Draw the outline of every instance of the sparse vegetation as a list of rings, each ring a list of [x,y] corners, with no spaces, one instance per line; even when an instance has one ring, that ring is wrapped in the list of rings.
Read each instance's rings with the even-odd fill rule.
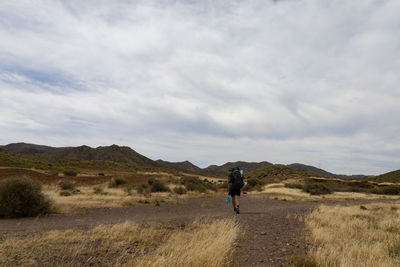
[[[181,180],[181,184],[185,186],[188,191],[196,191],[202,193],[206,192],[207,190],[216,191],[217,189],[216,185],[206,179],[207,180],[202,180],[196,177],[183,176]]]
[[[259,178],[250,178],[247,180],[247,184],[243,187],[243,191],[255,191],[253,190],[261,191],[264,184],[266,183],[262,182]]]
[[[75,186],[73,182],[64,180],[59,182],[59,186],[61,190],[67,190],[71,191],[75,190]]]
[[[219,220],[212,222],[196,222],[189,226],[184,228],[173,229],[159,225],[145,227],[130,223],[111,225],[103,225],[87,230],[77,230],[53,231],[25,236],[11,236],[4,238],[0,244],[0,266],[81,266],[83,262],[88,266],[119,266],[123,265],[130,266],[224,266],[232,249],[239,232],[238,224],[230,220]]]
[[[307,181],[303,189],[306,192],[312,195],[318,195],[331,194],[332,192],[332,190],[324,184],[322,183],[311,182]]]
[[[285,182],[284,187],[289,188],[301,189],[301,190],[303,189],[303,185],[302,184],[294,183],[286,183]]]
[[[400,191],[400,185],[390,185],[386,186],[375,188],[371,190],[371,193],[376,194],[393,195],[399,195]]]
[[[147,183],[141,183],[137,185],[136,188],[137,192],[141,194],[145,194],[150,193],[150,185]]]
[[[70,169],[66,170],[63,172],[64,176],[76,176],[78,175],[78,171]]]
[[[182,186],[177,186],[179,187],[176,187],[172,190],[177,194],[182,195],[187,193],[187,190]]]
[[[101,195],[105,195],[108,193],[104,192],[105,191],[101,188],[99,187],[94,187],[93,189],[93,193],[96,194]]]
[[[0,217],[24,217],[35,216],[50,212],[51,206],[51,201],[42,193],[40,182],[26,177],[15,177],[9,178],[0,181]]]
[[[309,255],[321,266],[399,266],[400,262],[399,228],[400,222],[400,204],[389,204],[381,203],[365,205],[363,209],[359,206],[342,207],[344,206],[321,206],[309,215],[305,220],[307,229],[310,231],[309,241],[313,242]]]
[[[73,194],[69,191],[63,190],[61,191],[60,192],[60,196],[63,196],[68,197],[66,196],[70,196]]]
[[[168,186],[163,182],[163,181],[156,179],[152,181],[150,191],[153,192],[170,192],[170,190]]]
[[[108,186],[110,188],[114,188],[124,184],[126,184],[126,179],[122,177],[114,177],[116,178],[112,178]]]

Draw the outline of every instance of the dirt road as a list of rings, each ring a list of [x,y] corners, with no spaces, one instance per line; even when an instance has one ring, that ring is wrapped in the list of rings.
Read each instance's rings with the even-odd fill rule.
[[[213,219],[222,218],[236,218],[240,224],[243,230],[233,255],[231,266],[289,266],[286,261],[286,257],[295,254],[305,254],[306,248],[301,237],[302,224],[299,220],[294,219],[294,215],[303,216],[318,205],[314,203],[296,203],[292,202],[266,199],[263,195],[248,195],[241,198],[241,215],[234,214],[230,204],[226,204],[224,196],[213,198],[201,198],[185,200],[185,203],[172,205],[163,203],[159,206],[147,205],[140,205],[126,208],[92,209],[77,215],[53,215],[39,218],[5,219],[0,219],[0,241],[2,235],[19,233],[20,234],[60,229],[84,229],[101,224],[113,224],[128,221],[139,223],[153,222],[166,223],[175,225],[188,224],[198,218],[209,217]]]

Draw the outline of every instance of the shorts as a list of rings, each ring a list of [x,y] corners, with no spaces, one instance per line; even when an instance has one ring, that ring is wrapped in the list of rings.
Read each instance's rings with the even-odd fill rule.
[[[232,197],[238,195],[236,196],[240,196],[241,192],[240,193],[240,189],[230,189],[229,191],[229,195],[232,196]]]

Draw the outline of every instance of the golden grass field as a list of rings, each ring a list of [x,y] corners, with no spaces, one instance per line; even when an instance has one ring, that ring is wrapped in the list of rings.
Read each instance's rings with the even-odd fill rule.
[[[378,203],[365,205],[345,206],[321,206],[305,218],[306,229],[308,230],[308,235],[307,239],[313,244],[309,255],[318,263],[318,266],[344,266],[342,267],[381,266],[389,267],[396,266],[400,266],[400,204],[398,201],[393,203]]]
[[[239,226],[234,220],[223,220],[195,222],[184,229],[173,229],[167,226],[153,224],[148,226],[141,226],[127,222],[122,224],[112,225],[103,225],[87,230],[77,230],[53,231],[25,236],[8,236],[0,244],[0,266],[80,266],[84,265],[107,266],[219,266],[226,266],[239,233]]]

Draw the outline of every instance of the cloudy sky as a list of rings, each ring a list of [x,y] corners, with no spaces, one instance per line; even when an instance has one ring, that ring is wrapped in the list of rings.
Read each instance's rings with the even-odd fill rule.
[[[308,0],[200,1],[190,0],[138,1],[116,0],[14,1],[0,0],[0,143],[25,142],[58,146],[75,146],[84,144],[94,147],[113,144],[126,145],[151,158],[178,161],[188,160],[202,167],[238,160],[283,163],[302,162],[337,173],[377,174],[400,168],[400,1],[396,0]]]

